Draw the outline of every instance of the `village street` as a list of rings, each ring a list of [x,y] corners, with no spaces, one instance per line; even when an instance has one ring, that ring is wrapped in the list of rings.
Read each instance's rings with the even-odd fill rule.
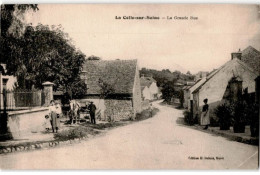
[[[1,169],[233,169],[246,168],[256,169],[258,162],[258,147],[232,141],[230,141],[225,138],[189,128],[181,124],[182,111],[169,107],[160,105],[158,101],[152,105],[160,109],[157,115],[152,118],[108,131],[105,135],[100,136],[78,144],[50,149],[27,152],[23,152],[5,155],[0,156],[0,163]],[[192,159],[200,156],[204,158],[202,160]],[[205,159],[205,157],[214,157],[215,160],[209,159]],[[221,160],[216,160],[217,156]]]

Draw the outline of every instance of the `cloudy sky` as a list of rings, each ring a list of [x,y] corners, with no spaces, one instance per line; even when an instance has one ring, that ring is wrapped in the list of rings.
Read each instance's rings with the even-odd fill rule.
[[[159,69],[169,69],[173,71],[176,69],[186,73],[187,69],[193,73],[200,71],[209,71],[220,66],[230,59],[230,53],[236,51],[240,48],[243,49],[250,45],[260,50],[260,8],[256,5],[168,5],[154,5],[104,5],[98,4],[94,5],[78,4],[74,5],[68,4],[64,5],[58,4],[54,5],[43,4],[39,6],[39,11],[35,13],[31,13],[27,15],[27,21],[35,25],[39,23],[51,25],[62,25],[65,32],[67,32],[79,49],[88,56],[93,55],[99,56],[103,59],[138,59],[139,63],[139,67],[143,67]],[[114,16],[159,16],[161,20],[116,20]],[[191,16],[198,17],[198,20],[167,20],[161,18],[168,16],[189,17]]]

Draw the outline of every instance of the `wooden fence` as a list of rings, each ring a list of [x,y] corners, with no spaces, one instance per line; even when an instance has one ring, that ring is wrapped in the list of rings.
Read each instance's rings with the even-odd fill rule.
[[[44,103],[44,93],[40,90],[38,91],[19,92],[6,92],[6,108],[7,110],[11,110],[28,109],[29,108],[42,106]],[[3,110],[4,108],[4,98],[3,93],[0,93],[0,109]]]

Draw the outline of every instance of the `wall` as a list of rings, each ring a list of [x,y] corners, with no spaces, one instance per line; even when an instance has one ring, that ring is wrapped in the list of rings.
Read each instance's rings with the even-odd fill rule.
[[[146,86],[143,90],[142,92],[143,94],[144,99],[151,100],[152,99],[151,94],[148,87]]]
[[[123,99],[122,100],[116,99],[106,99],[105,102],[106,109],[105,110],[105,118],[107,121],[110,117],[113,121],[117,121],[125,119],[129,119],[134,117],[134,113],[132,105],[132,101],[131,100]]]
[[[190,103],[189,105],[190,101],[190,91],[188,90],[184,90],[184,103],[183,104],[184,108],[187,108],[185,109],[189,108]]]
[[[150,107],[150,103],[149,100],[143,100],[142,103],[142,110],[148,109]]]
[[[35,108],[31,110],[27,110],[10,112],[8,114],[8,127],[10,130],[14,139],[20,139],[25,138],[32,134],[32,132],[40,132],[45,130],[43,124],[45,120],[45,115],[48,115],[49,111],[48,108],[42,108]]]
[[[138,113],[140,113],[142,109],[141,108],[142,104],[140,103],[142,102],[141,91],[140,79],[138,66],[136,66],[135,78],[133,90],[133,107],[135,111],[133,112]]]
[[[154,82],[150,85],[149,89],[150,89],[150,92],[153,99],[154,99],[154,96],[157,96],[158,93],[159,92],[159,90],[156,83]],[[157,98],[157,97],[156,98]]]

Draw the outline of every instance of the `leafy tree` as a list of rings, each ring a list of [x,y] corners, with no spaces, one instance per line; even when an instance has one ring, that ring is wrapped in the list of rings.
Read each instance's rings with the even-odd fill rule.
[[[21,4],[17,5],[13,4],[5,4],[1,5],[1,25],[0,52],[0,63],[5,63],[5,60],[7,60],[12,57],[17,57],[17,54],[18,56],[20,51],[19,44],[19,39],[23,34],[23,30],[24,32],[25,25],[23,21],[24,15],[25,12],[29,10],[37,11],[38,9],[38,5],[36,4]]]
[[[79,77],[82,66],[85,60],[85,55],[76,49],[71,43],[71,41],[66,33],[63,32],[61,26],[57,26],[59,27],[44,25],[41,24],[35,27],[29,26],[26,27],[23,37],[19,39],[19,45],[18,43],[20,49],[19,58],[13,57],[7,60],[7,70],[12,74],[16,75],[18,79],[18,83],[20,88],[25,88],[30,89],[33,85],[37,88],[41,88],[44,81],[50,81],[54,83],[54,90],[58,89],[64,91],[64,92],[71,91],[74,96],[79,96],[84,94],[86,90],[86,86],[83,80]]]
[[[170,102],[171,100],[171,99],[175,93],[174,86],[174,81],[170,81],[166,82],[162,87],[162,91],[161,89],[162,94],[162,98],[165,99],[166,102]]]

